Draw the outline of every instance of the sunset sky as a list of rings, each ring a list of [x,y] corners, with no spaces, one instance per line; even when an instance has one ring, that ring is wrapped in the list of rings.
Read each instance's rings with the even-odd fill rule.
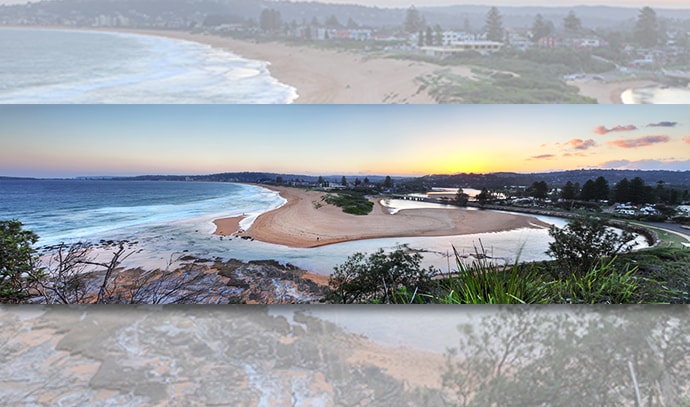
[[[690,168],[690,108],[686,105],[203,105],[22,105],[0,107],[0,176],[58,177],[155,174],[201,174],[238,171],[284,172],[315,175],[345,174],[392,175],[420,175],[436,173],[511,171],[532,172],[585,168],[620,168],[686,170]]]

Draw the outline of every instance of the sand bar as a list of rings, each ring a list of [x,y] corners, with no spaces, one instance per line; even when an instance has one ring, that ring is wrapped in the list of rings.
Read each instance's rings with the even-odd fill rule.
[[[402,210],[393,215],[376,199],[373,211],[367,216],[345,214],[339,207],[327,204],[321,200],[324,192],[285,187],[270,187],[286,199],[287,203],[279,208],[260,215],[246,232],[234,234],[240,236],[249,236],[259,241],[299,248],[308,248],[349,241],[390,237],[446,236],[503,231],[522,228],[545,228],[549,225],[534,217],[490,211],[468,210],[456,208],[422,209],[410,209]],[[237,218],[215,221],[217,227],[216,234],[227,233],[236,229]],[[228,229],[222,229],[220,225],[226,225]]]

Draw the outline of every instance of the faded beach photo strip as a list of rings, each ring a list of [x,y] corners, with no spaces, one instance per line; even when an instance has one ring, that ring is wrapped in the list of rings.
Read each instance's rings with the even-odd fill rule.
[[[690,406],[688,303],[690,299],[690,9],[684,1],[592,0],[552,3],[539,0],[469,2],[458,0],[320,0],[316,2],[261,0],[40,0],[0,0],[0,328],[0,404],[21,406],[200,405],[255,406],[462,406],[513,405]]]

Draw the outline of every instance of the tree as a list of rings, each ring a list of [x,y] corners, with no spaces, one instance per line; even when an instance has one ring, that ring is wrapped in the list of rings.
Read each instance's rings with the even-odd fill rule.
[[[347,22],[346,27],[349,29],[355,29],[360,28],[359,24],[354,21],[351,17],[349,17]]]
[[[492,199],[492,195],[488,190],[487,188],[482,188],[481,192],[475,197],[481,207],[483,207]]]
[[[455,205],[462,206],[466,206],[469,199],[469,195],[465,193],[464,192],[462,188],[458,188],[454,201]]]
[[[610,191],[609,185],[607,180],[603,176],[599,176],[594,182],[594,199],[602,201],[604,200],[608,200]]]
[[[548,194],[548,189],[549,191],[548,184],[544,181],[536,181],[528,188],[527,192],[533,197],[539,199],[543,199],[547,198]]]
[[[281,16],[279,11],[272,9],[263,9],[260,15],[259,24],[260,28],[264,31],[276,31],[280,29],[282,25]]]
[[[331,15],[324,23],[326,27],[333,28],[341,28],[342,26],[335,15]]]
[[[588,201],[596,199],[596,188],[595,183],[594,181],[590,179],[590,180],[586,181],[581,190],[580,197],[583,201]]]
[[[561,191],[560,198],[564,200],[574,200],[578,191],[575,189],[575,185],[570,181],[568,181],[562,189]]]
[[[38,241],[38,236],[32,231],[24,230],[21,222],[17,220],[0,221],[0,303],[18,304],[26,302],[35,292],[35,288],[44,274],[42,270],[37,269],[36,265],[38,261],[36,249],[32,246]]]
[[[615,185],[613,194],[613,198],[615,202],[622,203],[630,202],[630,183],[628,179],[624,178]]]
[[[406,12],[406,17],[404,23],[404,30],[408,33],[414,33],[422,31],[425,25],[426,25],[418,10],[412,5]]]
[[[425,45],[430,46],[434,45],[434,35],[431,27],[429,26],[426,27],[425,41]]]
[[[341,181],[341,185],[343,186],[347,186],[347,180],[345,176],[342,176]]]
[[[586,215],[581,215],[571,219],[565,227],[561,228],[551,225],[549,229],[549,235],[555,240],[549,244],[549,248],[545,253],[558,260],[560,277],[566,276],[571,273],[582,274],[588,271],[599,262],[601,258],[614,256],[619,253],[631,250],[633,235],[628,231],[624,230],[619,234],[607,227],[605,221],[598,217]]]
[[[531,28],[532,36],[532,41],[536,42],[540,39],[546,37],[550,35],[553,29],[553,24],[549,21],[545,21],[541,14],[537,14],[533,23],[532,30]]]
[[[653,189],[651,186],[647,186],[644,181],[641,177],[635,177],[630,181],[629,194],[630,202],[637,204],[649,203],[653,201]]]
[[[489,11],[487,15],[485,26],[486,35],[488,40],[502,42],[504,38],[504,30],[502,24],[502,17],[496,7],[492,7]]]
[[[656,46],[659,40],[659,26],[655,11],[649,7],[645,7],[641,9],[635,25],[634,32],[634,38],[637,44],[641,46],[650,48]]]
[[[384,181],[383,186],[385,188],[392,188],[393,186],[393,182],[390,176],[386,176],[386,177]]]
[[[564,29],[569,32],[579,32],[582,28],[581,20],[577,17],[575,13],[571,10],[568,14],[563,21]]]
[[[432,282],[431,277],[438,272],[432,266],[425,270],[420,266],[423,256],[417,252],[412,252],[407,246],[402,245],[389,254],[385,254],[384,250],[380,249],[367,257],[363,254],[358,252],[348,258],[344,264],[334,267],[334,272],[329,278],[329,285],[330,291],[328,298],[332,301],[338,303],[384,303],[407,302],[412,301],[415,293],[429,292]]]
[[[689,325],[682,322],[689,316],[686,308],[662,312],[649,309],[626,309],[602,307],[551,312],[540,312],[518,308],[500,309],[476,322],[464,324],[458,327],[460,335],[457,347],[446,353],[446,368],[442,374],[445,405],[478,406],[540,406],[563,407],[575,404],[585,406],[635,406],[635,384],[645,405],[683,406],[685,389],[678,384],[689,381],[690,346],[687,340],[690,331]],[[635,377],[631,376],[631,366]]]

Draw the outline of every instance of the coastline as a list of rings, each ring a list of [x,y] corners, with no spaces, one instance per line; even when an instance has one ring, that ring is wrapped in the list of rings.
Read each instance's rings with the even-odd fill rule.
[[[577,87],[580,95],[590,97],[596,99],[598,104],[623,104],[624,102],[622,95],[626,91],[630,89],[651,87],[660,86],[660,83],[652,80],[636,79],[638,80],[626,80],[618,82],[612,82],[608,83],[586,79],[578,79],[565,82],[569,85]]]
[[[422,209],[409,209],[401,210],[393,215],[377,199],[371,213],[365,216],[346,214],[338,207],[321,202],[322,191],[310,191],[287,187],[273,187],[261,186],[277,192],[288,202],[282,206],[258,216],[251,227],[245,231],[239,231],[239,223],[242,217],[223,218],[214,220],[217,228],[214,234],[224,236],[235,236],[255,239],[263,242],[297,248],[310,248],[351,241],[382,238],[422,237],[462,235],[504,231],[523,228],[545,228],[549,226],[535,217],[489,211],[469,211],[456,208]]]
[[[92,31],[146,35],[193,42],[202,44],[234,54],[242,58],[266,63],[270,75],[281,83],[296,88],[297,97],[291,102],[297,104],[433,104],[437,103],[418,79],[440,70],[451,70],[453,74],[471,77],[472,73],[469,67],[460,66],[451,68],[424,62],[378,57],[361,53],[318,48],[301,45],[289,45],[273,41],[269,42],[259,42],[235,39],[212,34],[169,30],[101,28],[85,27],[42,26],[3,26],[8,28]]]

